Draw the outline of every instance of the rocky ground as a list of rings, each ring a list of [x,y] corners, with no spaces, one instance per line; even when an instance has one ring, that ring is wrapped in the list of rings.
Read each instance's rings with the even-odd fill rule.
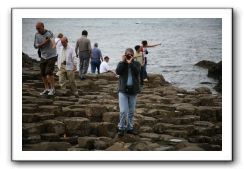
[[[222,61],[221,61],[217,63],[211,61],[203,60],[195,64],[197,66],[208,69],[208,73],[207,76],[215,79],[219,81],[218,82],[216,86],[214,88],[217,92],[222,93]]]
[[[23,151],[79,151],[96,150],[119,151],[215,151],[222,151],[222,99],[220,95],[215,95],[207,88],[198,88],[194,91],[187,91],[167,83],[161,75],[149,74],[149,83],[145,83],[142,93],[138,95],[137,106],[135,114],[135,126],[139,135],[126,134],[123,138],[118,138],[117,133],[117,125],[119,117],[119,112],[117,92],[117,87],[118,79],[111,74],[99,75],[88,75],[87,80],[81,81],[77,78],[77,84],[80,98],[76,98],[71,94],[70,89],[61,90],[56,83],[56,94],[54,97],[38,96],[43,89],[43,85],[40,76],[38,64],[33,62],[33,63],[24,64],[26,60],[23,60],[23,68],[22,76],[23,82],[22,93],[22,120],[23,124],[22,132],[22,136]]]

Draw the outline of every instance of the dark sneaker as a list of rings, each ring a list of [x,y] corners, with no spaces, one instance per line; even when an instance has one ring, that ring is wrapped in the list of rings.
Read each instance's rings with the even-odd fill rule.
[[[80,77],[80,80],[85,80],[87,78],[84,77]]]
[[[118,130],[118,135],[119,137],[123,137],[124,135],[124,130]]]
[[[133,129],[131,130],[127,130],[127,134],[139,135],[138,134],[134,129]]]

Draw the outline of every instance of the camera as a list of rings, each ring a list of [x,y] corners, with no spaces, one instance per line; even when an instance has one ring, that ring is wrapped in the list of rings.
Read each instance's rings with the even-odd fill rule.
[[[128,54],[126,55],[124,56],[126,56],[126,60],[130,60],[132,57],[132,55]]]

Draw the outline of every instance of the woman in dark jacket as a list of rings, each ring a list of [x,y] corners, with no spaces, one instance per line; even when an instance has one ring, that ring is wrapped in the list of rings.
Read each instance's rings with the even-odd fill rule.
[[[116,69],[116,72],[119,76],[119,100],[120,114],[120,118],[118,126],[118,134],[119,136],[123,136],[125,132],[126,129],[128,134],[135,134],[133,123],[134,119],[134,114],[136,103],[136,99],[137,95],[140,91],[140,72],[141,66],[139,62],[135,61],[134,61],[133,57],[134,53],[133,49],[129,48],[125,50],[125,54],[123,57],[123,61],[119,62],[119,63]]]

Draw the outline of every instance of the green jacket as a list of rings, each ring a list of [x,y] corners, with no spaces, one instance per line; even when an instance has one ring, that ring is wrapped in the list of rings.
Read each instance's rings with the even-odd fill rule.
[[[136,94],[140,92],[140,74],[141,66],[139,62],[133,60],[131,64],[126,63],[128,62],[123,61],[119,62],[116,69],[116,74],[120,75],[119,76],[119,84],[118,91],[123,93],[127,93],[127,84],[129,66],[131,69],[132,79],[133,83],[132,90],[132,94]]]

